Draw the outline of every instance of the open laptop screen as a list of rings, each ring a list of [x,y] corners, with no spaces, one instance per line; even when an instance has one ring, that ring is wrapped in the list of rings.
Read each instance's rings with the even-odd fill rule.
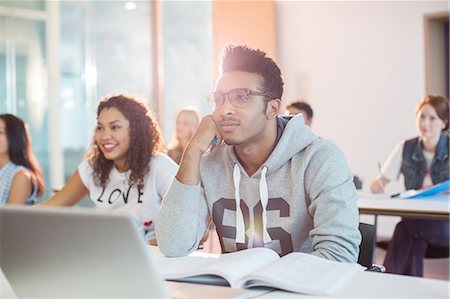
[[[60,297],[157,298],[169,298],[168,292],[132,219],[124,214],[78,208],[54,208],[0,207],[0,266],[18,297]]]

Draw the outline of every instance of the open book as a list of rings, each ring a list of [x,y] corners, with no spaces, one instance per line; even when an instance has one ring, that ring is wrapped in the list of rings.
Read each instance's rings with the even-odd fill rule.
[[[277,253],[270,249],[264,248],[253,248],[232,253],[217,255],[202,255],[173,258],[162,257],[158,259],[160,270],[166,280],[180,281],[224,285],[229,285],[233,288],[268,287],[294,292],[315,295],[332,295],[340,288],[350,281],[350,279],[365,269],[365,268],[358,264],[335,262],[304,253],[294,252],[280,258]]]
[[[435,196],[439,194],[444,192],[448,192],[450,189],[450,180],[446,180],[446,181],[440,183],[432,186],[428,188],[419,190],[409,190],[401,192],[398,195],[399,198],[415,198],[431,196]]]

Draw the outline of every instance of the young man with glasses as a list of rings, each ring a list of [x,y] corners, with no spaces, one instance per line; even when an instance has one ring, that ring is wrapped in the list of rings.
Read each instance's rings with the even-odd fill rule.
[[[314,135],[304,123],[302,116],[279,117],[283,87],[280,69],[264,52],[243,46],[230,46],[225,49],[222,64],[222,70],[209,101],[213,109],[212,114],[204,117],[186,149],[182,158],[179,170],[163,202],[156,226],[157,239],[160,250],[168,256],[184,256],[197,249],[208,228],[211,220],[216,227],[222,252],[231,252],[254,247],[269,247],[281,255],[294,251],[306,252],[328,259],[345,262],[356,262],[361,238],[358,228],[359,218],[356,202],[357,196],[352,180],[352,174],[341,151],[334,145]]]

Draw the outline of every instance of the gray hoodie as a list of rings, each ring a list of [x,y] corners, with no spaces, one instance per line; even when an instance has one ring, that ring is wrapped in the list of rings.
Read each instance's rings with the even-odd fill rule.
[[[361,238],[358,228],[359,216],[356,203],[357,195],[353,182],[353,177],[342,152],[333,144],[314,135],[304,123],[302,115],[290,119],[279,117],[278,122],[279,139],[273,151],[264,164],[252,176],[248,176],[238,159],[232,146],[222,144],[215,151],[206,153],[201,159],[200,168],[200,185],[191,186],[182,184],[175,178],[163,202],[156,224],[156,232],[159,249],[168,256],[184,256],[195,250],[207,230],[211,218],[215,226],[223,252],[232,252],[246,248],[259,247],[271,248],[281,255],[294,251],[307,252],[327,259],[345,262],[356,262]]]

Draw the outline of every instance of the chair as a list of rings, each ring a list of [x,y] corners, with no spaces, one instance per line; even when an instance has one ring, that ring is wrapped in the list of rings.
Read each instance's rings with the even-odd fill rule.
[[[367,271],[378,272],[385,272],[385,267],[381,265],[377,265],[373,264],[375,247],[376,237],[376,226],[371,224],[363,223],[359,223],[359,228],[362,238],[361,243],[359,247],[360,250],[358,259],[358,263],[366,267],[367,267]]]

